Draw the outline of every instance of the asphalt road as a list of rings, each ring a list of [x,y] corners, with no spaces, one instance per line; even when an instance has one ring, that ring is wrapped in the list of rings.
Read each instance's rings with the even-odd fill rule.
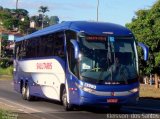
[[[13,88],[13,84],[11,80],[0,80],[0,102],[11,106],[14,107],[22,112],[36,117],[36,118],[47,119],[99,119],[118,118],[134,118],[138,119],[143,118],[149,118],[156,119],[160,118],[160,100],[146,99],[140,99],[139,103],[135,106],[125,106],[118,112],[113,112],[108,109],[109,108],[101,109],[85,108],[81,108],[77,110],[71,111],[68,112],[64,111],[63,106],[57,102],[54,101],[41,99],[37,101],[33,101],[29,102],[22,99],[20,94],[14,91]]]

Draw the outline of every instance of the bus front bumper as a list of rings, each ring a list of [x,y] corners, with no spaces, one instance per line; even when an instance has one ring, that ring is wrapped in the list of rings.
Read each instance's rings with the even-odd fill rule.
[[[102,106],[117,105],[134,105],[138,102],[139,96],[139,92],[135,93],[134,93],[130,95],[126,96],[91,96],[93,97],[81,96],[79,98],[79,105],[81,106],[85,105],[92,106]]]

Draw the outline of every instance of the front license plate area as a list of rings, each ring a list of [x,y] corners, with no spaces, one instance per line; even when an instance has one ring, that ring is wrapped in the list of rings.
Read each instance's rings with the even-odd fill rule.
[[[107,103],[118,103],[118,99],[107,99]]]

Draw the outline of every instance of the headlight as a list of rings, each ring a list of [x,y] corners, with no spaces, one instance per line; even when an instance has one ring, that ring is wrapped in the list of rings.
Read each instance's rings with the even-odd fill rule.
[[[91,93],[95,91],[96,90],[86,87],[82,86],[76,83],[75,83],[78,88],[86,92]]]
[[[90,89],[92,88],[83,87],[82,89],[83,91],[91,93],[95,91],[96,90]]]
[[[139,91],[139,88],[135,88],[131,90],[130,91],[130,92],[135,93]]]

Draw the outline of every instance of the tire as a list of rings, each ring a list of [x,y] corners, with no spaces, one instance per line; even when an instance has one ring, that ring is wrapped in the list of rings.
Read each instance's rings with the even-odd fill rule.
[[[22,93],[22,97],[25,101],[27,99],[26,96],[26,88],[25,84],[22,84],[22,90],[21,95]]]
[[[27,83],[26,90],[26,100],[31,101],[32,101],[33,98],[30,93],[30,89]]]
[[[64,87],[62,97],[62,101],[64,108],[66,111],[70,111],[74,109],[73,108],[72,105],[68,103],[67,98],[67,93],[65,88]]]

